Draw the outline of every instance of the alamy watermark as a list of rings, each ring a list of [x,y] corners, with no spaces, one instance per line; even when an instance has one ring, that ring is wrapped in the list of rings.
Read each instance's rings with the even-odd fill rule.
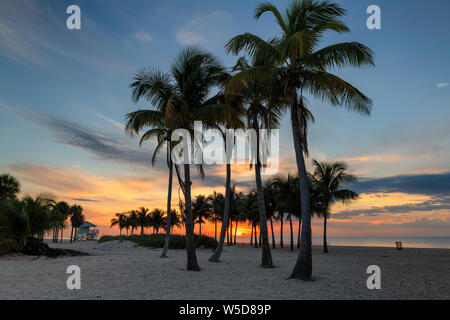
[[[71,265],[67,267],[66,272],[67,274],[71,274],[68,278],[66,282],[67,288],[70,290],[80,290],[81,288],[81,270],[79,266],[75,265]]]
[[[201,121],[195,121],[193,134],[185,129],[177,129],[173,131],[171,138],[172,142],[179,142],[172,148],[172,160],[175,165],[190,164],[204,164],[208,165],[217,164],[243,164],[248,163],[253,165],[257,164],[258,158],[262,168],[262,174],[267,175],[272,175],[277,173],[279,168],[279,129],[274,129],[269,131],[265,129],[259,129],[259,137],[255,129],[227,129],[223,131],[216,129],[209,129],[205,130]]]
[[[376,289],[381,289],[381,270],[379,266],[375,265],[371,265],[366,269],[367,274],[371,274],[368,278],[366,282],[367,288],[371,290]]]

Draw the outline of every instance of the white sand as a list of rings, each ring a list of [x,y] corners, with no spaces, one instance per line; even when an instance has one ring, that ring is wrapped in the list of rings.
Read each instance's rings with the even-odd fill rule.
[[[167,259],[160,259],[160,250],[137,248],[130,242],[98,244],[94,242],[78,242],[73,244],[65,243],[51,246],[85,251],[92,255],[87,257],[37,258],[18,256],[0,258],[0,299],[223,299],[450,299],[450,250],[426,249],[406,249],[400,252],[392,248],[342,247],[331,247],[328,255],[322,254],[319,247],[314,248],[314,282],[304,282],[297,280],[286,280],[297,258],[297,253],[279,249],[271,251],[276,269],[263,269],[259,267],[260,249],[245,247],[225,247],[221,263],[206,262],[212,251],[198,250],[198,257],[202,272],[185,272],[185,250],[170,251]],[[382,290],[368,290],[366,286],[366,268],[370,265],[380,265]],[[68,290],[66,286],[67,275],[65,271],[68,265],[78,265],[81,269],[81,290]]]

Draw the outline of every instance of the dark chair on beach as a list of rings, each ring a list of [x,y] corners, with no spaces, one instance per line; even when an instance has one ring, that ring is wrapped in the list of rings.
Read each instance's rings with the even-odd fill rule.
[[[396,242],[396,246],[397,250],[402,250],[403,249],[402,246],[402,242]]]

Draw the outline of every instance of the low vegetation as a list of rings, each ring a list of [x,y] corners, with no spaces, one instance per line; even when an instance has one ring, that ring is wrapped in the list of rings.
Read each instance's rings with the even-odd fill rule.
[[[150,235],[146,235],[116,236],[102,236],[98,242],[102,243],[110,241],[131,241],[135,243],[139,246],[151,248],[164,248],[165,234],[152,234]],[[217,241],[213,238],[203,235],[199,236],[195,235],[194,237],[196,246],[196,248],[203,249],[209,249],[214,250],[217,245]],[[169,247],[171,249],[186,249],[186,237],[183,235],[171,235]]]

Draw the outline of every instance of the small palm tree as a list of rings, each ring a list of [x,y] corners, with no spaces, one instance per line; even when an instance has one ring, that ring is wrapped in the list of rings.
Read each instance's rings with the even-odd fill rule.
[[[20,184],[17,179],[12,176],[8,174],[1,174],[0,177],[0,201],[2,201],[8,199],[16,199],[17,195],[20,191]]]
[[[84,215],[82,214],[83,210],[84,209],[80,206],[78,205],[74,205],[70,207],[70,219],[72,228],[71,231],[71,235],[70,242],[75,241],[76,241],[78,230],[79,227],[84,223],[85,219]]]
[[[148,215],[150,219],[150,221],[149,226],[153,227],[153,233],[155,233],[155,231],[158,235],[160,227],[161,228],[164,228],[165,220],[166,220],[164,217],[164,211],[160,209],[155,209]]]
[[[111,219],[111,228],[117,225],[119,228],[119,235],[121,236],[122,229],[126,228],[126,222],[127,218],[126,213],[116,213],[115,216],[115,218]]]
[[[214,223],[215,227],[215,238],[217,241],[217,222],[221,220],[223,218],[225,198],[224,198],[223,194],[215,192],[214,190],[214,193],[208,197],[208,201],[210,201],[211,205],[211,211],[210,220]]]
[[[347,165],[343,162],[319,162],[313,159],[314,170],[312,183],[321,197],[322,207],[319,211],[324,220],[323,247],[323,252],[328,254],[328,249],[326,236],[327,228],[327,221],[330,215],[330,212],[332,205],[338,202],[347,203],[358,198],[358,194],[351,190],[341,188],[345,185],[356,182],[356,177],[347,173]]]
[[[199,234],[201,237],[201,231],[202,223],[203,225],[206,221],[211,219],[211,209],[212,211],[211,205],[208,200],[204,195],[198,195],[192,205],[192,211],[194,219],[194,223],[200,224],[199,225]]]

